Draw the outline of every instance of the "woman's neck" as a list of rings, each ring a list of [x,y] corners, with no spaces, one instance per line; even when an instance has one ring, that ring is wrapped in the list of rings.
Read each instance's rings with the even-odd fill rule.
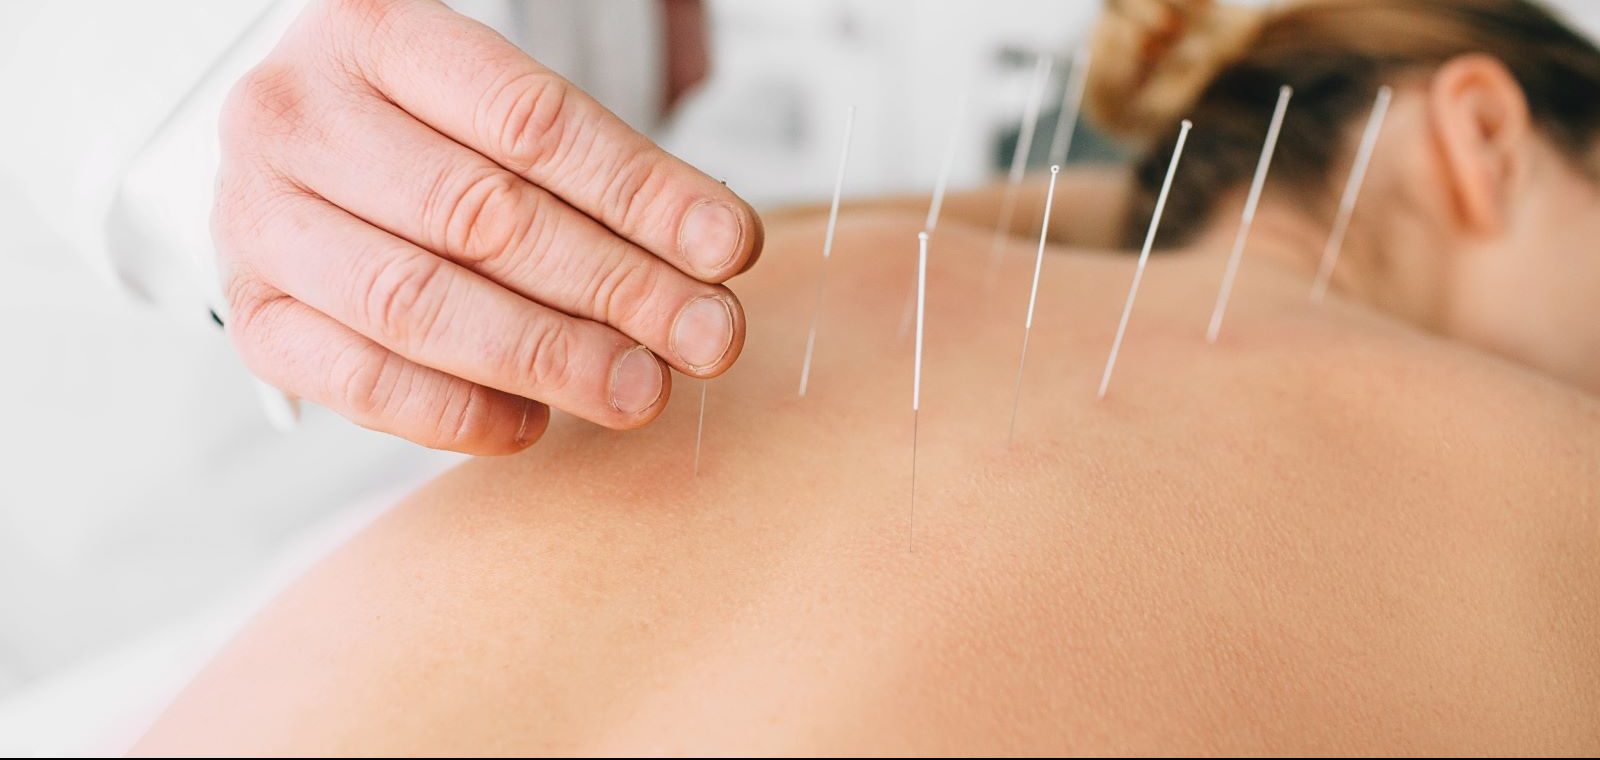
[[[1270,266],[1292,275],[1303,276],[1309,284],[1317,272],[1327,240],[1327,231],[1310,222],[1302,214],[1290,213],[1271,207],[1262,207],[1257,214],[1247,239],[1244,254],[1251,266]],[[1240,211],[1232,210],[1218,215],[1219,221],[1183,249],[1186,253],[1223,260],[1232,254],[1241,228]],[[1341,285],[1350,278],[1340,277]]]
[[[1333,292],[1345,300],[1363,304],[1394,319],[1514,360],[1593,395],[1600,392],[1600,382],[1592,368],[1592,354],[1577,352],[1578,359],[1570,359],[1574,331],[1552,331],[1535,322],[1535,329],[1507,334],[1465,324],[1459,313],[1467,304],[1450,287],[1452,272],[1444,266],[1449,257],[1422,255],[1429,251],[1447,251],[1461,256],[1463,243],[1442,240],[1405,214],[1376,215],[1383,221],[1382,229],[1358,222],[1344,241],[1333,276]],[[1304,281],[1308,293],[1324,256],[1330,233],[1328,225],[1297,209],[1281,205],[1264,205],[1257,215],[1244,252],[1245,268],[1274,270],[1288,281]],[[1218,272],[1234,249],[1240,229],[1238,205],[1219,214],[1217,222],[1183,250],[1190,255],[1217,259]]]

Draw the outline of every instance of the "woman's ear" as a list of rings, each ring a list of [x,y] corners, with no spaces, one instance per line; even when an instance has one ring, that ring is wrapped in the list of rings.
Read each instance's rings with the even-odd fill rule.
[[[1519,82],[1499,60],[1489,56],[1476,54],[1459,57],[1442,66],[1433,78],[1428,93],[1428,114],[1433,137],[1442,162],[1443,177],[1454,199],[1460,223],[1468,232],[1492,236],[1504,231],[1512,204],[1525,180],[1532,131],[1528,103]]]

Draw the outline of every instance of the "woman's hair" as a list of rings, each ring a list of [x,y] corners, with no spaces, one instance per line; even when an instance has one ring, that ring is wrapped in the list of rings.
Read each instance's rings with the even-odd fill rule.
[[[1207,0],[1109,0],[1096,39],[1089,98],[1092,116],[1111,133],[1154,141],[1135,167],[1135,186],[1124,235],[1135,244],[1143,237],[1177,137],[1177,121],[1187,116],[1195,125],[1162,223],[1163,245],[1183,245],[1204,229],[1222,199],[1252,178],[1281,85],[1295,88],[1271,174],[1271,185],[1314,213],[1326,213],[1347,172],[1353,133],[1368,114],[1380,87],[1409,73],[1430,71],[1463,54],[1485,54],[1501,61],[1523,88],[1535,127],[1574,164],[1590,170],[1600,127],[1600,50],[1545,8],[1528,0],[1297,0],[1266,9],[1249,9]]]

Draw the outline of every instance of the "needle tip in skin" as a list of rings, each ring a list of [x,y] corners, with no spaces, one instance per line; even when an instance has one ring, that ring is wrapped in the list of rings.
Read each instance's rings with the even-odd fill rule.
[[[693,473],[696,478],[700,475],[701,456],[709,380],[701,380],[700,404],[697,425],[693,463]]]

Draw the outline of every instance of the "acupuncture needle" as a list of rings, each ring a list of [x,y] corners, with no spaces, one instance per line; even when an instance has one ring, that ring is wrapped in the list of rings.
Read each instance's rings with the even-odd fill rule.
[[[701,388],[699,409],[696,433],[693,466],[693,473],[697,478],[700,473],[701,456],[708,390],[710,379],[701,379],[700,384]]]
[[[1020,189],[1026,170],[1037,128],[1037,123],[1053,62],[1049,55],[1041,55],[1035,69],[1028,98],[1025,103],[1019,138],[1012,160],[998,223],[996,227],[989,258],[989,277],[993,278],[1002,246],[1009,232],[1014,217]]]
[[[1130,290],[1098,392],[1098,396],[1102,401],[1107,395],[1142,279],[1147,266],[1171,189],[1188,137],[1193,125],[1189,120],[1183,120],[1180,132],[1146,238],[1141,253]]]
[[[1358,199],[1368,171],[1382,127],[1392,102],[1393,92],[1392,87],[1384,86],[1379,91],[1352,169],[1331,234],[1324,251],[1319,270],[1312,292],[1312,303],[1321,304],[1325,299],[1355,211]]]
[[[931,235],[937,228],[953,168],[959,142],[962,136],[970,99],[970,91],[964,91],[959,99],[937,176],[934,195],[928,213],[924,229]]]
[[[964,92],[957,103],[956,114],[945,147],[924,229],[931,235],[937,228],[951,177],[959,143],[963,135],[970,98],[970,89]],[[914,282],[909,290],[897,334],[897,340],[904,339],[911,327],[915,308],[916,290]]]
[[[1085,94],[1088,75],[1090,71],[1092,49],[1084,43],[1075,51],[1062,100],[1049,154],[1049,164],[1056,167],[1066,166],[1073,146]]]
[[[799,394],[802,398],[807,395],[816,339],[823,303],[827,272],[827,264],[833,247],[844,182],[848,165],[853,134],[856,108],[852,105],[847,112],[844,139],[828,221],[823,251],[823,263],[818,279],[814,307],[808,333],[799,386]]]
[[[1044,217],[1037,252],[1031,290],[1029,298],[1024,334],[1015,387],[1013,408],[1007,443],[1014,442],[1016,424],[1024,375],[1033,325],[1046,243],[1050,226],[1049,222],[1053,205],[1055,192],[1060,171],[1060,165],[1052,165],[1051,176],[1044,209]]]
[[[1062,110],[1058,118],[1049,156],[1052,166],[1064,166],[1074,142],[1086,88],[1087,79],[1091,65],[1092,50],[1085,44],[1080,46],[1074,55],[1072,66],[1062,101]]]
[[[926,290],[926,279],[929,233],[923,230],[918,236],[919,244],[917,279],[917,297],[912,409],[913,419],[911,462],[911,483],[908,531],[908,551],[915,553],[915,521],[918,447],[919,443],[920,401],[923,361]]]
[[[1293,94],[1293,88],[1284,85],[1280,90],[1276,106],[1244,210],[1240,228],[1227,264],[1218,298],[1208,329],[1207,338],[1210,343],[1217,343],[1248,238],[1252,230],[1261,197],[1280,136],[1287,109]]]

